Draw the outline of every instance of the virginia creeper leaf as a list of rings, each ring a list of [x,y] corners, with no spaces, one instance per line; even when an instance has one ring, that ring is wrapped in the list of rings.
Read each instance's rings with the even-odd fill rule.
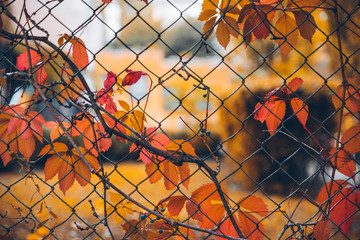
[[[282,54],[283,58],[285,58],[294,47],[298,39],[298,35],[297,25],[295,19],[285,12],[277,21],[275,25],[275,35],[280,38],[284,38],[282,39],[277,39],[276,41],[279,45],[280,50]]]
[[[84,68],[85,70],[89,62],[88,57],[87,51],[84,43],[80,38],[76,38],[76,40],[74,44],[73,45],[73,54],[74,62],[77,66],[80,69]]]
[[[312,43],[312,38],[316,30],[316,25],[314,17],[308,12],[302,10],[300,11],[292,11],[295,17],[296,23],[300,32],[300,35],[305,39]]]

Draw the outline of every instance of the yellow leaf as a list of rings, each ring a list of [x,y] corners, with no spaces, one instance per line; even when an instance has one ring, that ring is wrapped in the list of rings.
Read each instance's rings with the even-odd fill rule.
[[[282,39],[277,39],[276,41],[279,45],[282,56],[285,58],[288,54],[294,47],[298,39],[299,33],[298,35],[297,25],[295,19],[286,13],[283,14],[277,21],[275,25],[275,35],[279,38],[284,38]]]
[[[216,10],[219,3],[219,0],[204,0],[202,6],[202,11],[209,10]]]

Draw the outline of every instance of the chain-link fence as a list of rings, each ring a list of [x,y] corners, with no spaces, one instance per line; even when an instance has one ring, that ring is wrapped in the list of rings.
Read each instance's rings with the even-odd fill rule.
[[[0,176],[0,239],[336,239],[359,239],[359,155],[360,129],[359,122],[360,100],[359,84],[360,2],[327,0],[185,0],[181,1],[165,0],[99,0],[85,1],[1,0],[0,72],[1,97],[0,140],[1,169]]]

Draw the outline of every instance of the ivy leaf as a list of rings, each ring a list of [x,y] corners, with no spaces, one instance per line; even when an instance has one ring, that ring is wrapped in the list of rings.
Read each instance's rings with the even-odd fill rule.
[[[207,217],[203,215],[207,213],[211,210],[212,206],[212,201],[216,202],[221,201],[219,194],[217,192],[216,187],[214,184],[210,183],[211,184],[205,184],[200,187],[194,191],[193,191],[190,199],[186,203],[186,209],[190,217],[201,222],[203,222],[205,218]]]
[[[126,217],[135,213],[135,204],[130,201],[124,198],[121,194],[112,192],[109,192],[111,201],[114,205],[114,207],[112,206],[107,207],[107,212],[110,213],[114,211],[116,212],[114,213],[116,222],[119,223],[123,222]]]
[[[52,145],[46,145],[39,154],[38,156],[49,154],[55,154],[48,158],[45,164],[44,171],[45,177],[45,181],[52,179],[58,173],[59,185],[61,190],[65,195],[67,190],[73,185],[75,178],[81,186],[87,185],[90,180],[91,176],[91,172],[89,168],[86,164],[80,157],[75,148],[69,149],[65,144],[56,142]],[[101,168],[95,156],[89,153],[82,147],[77,147],[85,157],[89,164],[97,171]]]
[[[285,115],[286,107],[286,102],[290,99],[290,105],[295,115],[303,126],[305,126],[307,120],[308,114],[308,107],[300,98],[296,97],[292,97],[292,93],[293,93],[300,87],[303,82],[303,80],[299,78],[294,78],[288,84],[281,88],[277,88],[267,94],[266,97],[267,98],[263,104],[259,103],[255,106],[254,115],[254,119],[258,120],[262,123],[265,121],[270,134],[273,135],[275,130],[276,130],[282,121]],[[279,92],[286,96],[281,98],[276,95]]]
[[[328,240],[330,235],[331,231],[330,221],[328,220],[321,220],[315,225],[314,230],[313,232],[316,239],[317,240]]]
[[[343,174],[349,177],[354,177],[355,172],[356,170],[356,166],[355,161],[351,158],[351,154],[347,153],[345,150],[341,149],[336,155],[331,158],[331,161],[335,167],[335,158],[337,159],[336,166],[337,166],[337,170]],[[334,155],[336,150],[336,148],[333,148],[330,152],[331,155]],[[337,154],[337,158],[336,156]]]
[[[314,17],[308,12],[301,10],[303,11],[292,11],[295,17],[296,23],[298,25],[299,33],[300,31],[300,36],[312,43],[312,38],[316,30],[317,25],[316,25]]]
[[[64,40],[69,41],[72,45],[72,54],[74,61],[74,62],[79,69],[86,69],[86,68],[89,63],[88,56],[85,44],[81,39],[74,36],[69,36],[68,34],[64,34],[59,37],[58,42],[59,46],[61,46],[64,42]]]
[[[112,114],[116,113],[118,111],[115,103],[111,95],[112,91],[107,90],[106,88],[103,88],[99,90],[99,91],[96,95],[96,101],[101,105],[105,105],[105,110]],[[111,88],[110,90],[112,90]]]
[[[275,29],[276,29],[275,33],[276,37],[281,38],[283,39],[277,39],[276,41],[279,45],[280,50],[282,54],[283,58],[285,58],[293,48],[297,42],[299,33],[298,35],[297,25],[295,19],[285,12],[277,21],[275,24]]]
[[[74,37],[76,40],[74,44],[73,45],[73,54],[74,62],[80,70],[81,69],[86,69],[86,68],[89,63],[87,51],[85,45],[85,43],[79,38]]]
[[[139,80],[141,77],[142,76],[146,76],[147,74],[145,72],[141,71],[133,71],[129,69],[126,70],[127,74],[122,81],[122,86],[132,85],[139,81]]]
[[[345,131],[341,139],[341,141],[344,145],[344,150],[345,150],[352,155],[360,151],[360,126],[358,125],[356,126],[354,126]]]
[[[64,82],[60,87],[61,98],[60,101],[63,102],[69,100],[76,102],[79,98],[85,92],[84,87],[80,79],[76,77],[74,77],[74,75],[71,69],[66,68],[63,70],[64,76],[63,78]]]
[[[101,123],[96,121],[89,115],[82,117],[82,120],[76,120],[74,124],[75,127],[71,134],[74,136],[82,136],[84,144],[85,149],[88,150],[96,157],[98,156],[98,152],[104,152],[108,150],[112,144],[111,138],[110,138],[109,134],[105,132],[104,128]]]
[[[104,87],[106,90],[111,89],[112,89],[116,82],[116,74],[111,71],[108,74],[107,72],[107,77],[105,81],[104,82]]]
[[[331,203],[329,217],[336,226],[340,227],[342,231],[346,236],[351,229],[353,222],[354,218],[353,214],[357,211],[358,207],[356,205],[356,195],[354,190],[351,185],[346,182],[342,180],[336,180],[333,184],[332,190],[329,196],[331,197]],[[322,188],[318,196],[318,201],[321,206],[328,200],[328,190],[330,186],[330,181]]]
[[[303,126],[305,126],[307,121],[308,115],[308,107],[304,102],[304,101],[297,97],[295,97],[290,100],[291,107],[296,117]]]
[[[25,111],[25,109],[20,106],[16,105],[9,106],[3,109],[0,114],[1,118],[0,123],[0,131],[1,129],[0,137],[2,141],[0,141],[0,154],[3,154],[2,159],[5,166],[12,159],[10,150],[15,153],[21,153],[28,162],[30,158],[35,150],[35,138],[41,143],[43,142],[43,134],[42,125],[45,121],[43,117],[38,113],[34,111]],[[8,146],[11,148],[9,150]]]
[[[31,66],[33,66],[37,63],[41,61],[41,56],[35,50],[31,49],[29,50],[30,54],[30,63],[29,61],[28,51],[25,51],[18,56],[17,59],[16,66],[19,70],[24,71],[29,69],[31,63]]]
[[[354,79],[348,79],[348,83],[345,90],[345,106],[348,110],[354,114],[360,111],[360,92],[359,88],[356,84]],[[343,106],[343,102],[342,98],[344,94],[344,89],[343,84],[341,84],[335,89],[335,93],[332,97],[332,102],[337,109]]]
[[[53,121],[49,121],[44,124],[44,125],[50,129],[51,129],[50,134],[50,138],[53,143],[57,138],[58,138],[64,135],[64,132],[58,123]],[[71,124],[68,122],[61,122],[68,131],[71,127]]]
[[[252,4],[245,5],[241,10],[238,17],[237,22],[241,24],[243,30],[243,34],[245,38],[245,42],[248,44],[255,39],[265,39],[269,36],[270,32],[270,23],[275,15],[274,7],[270,5],[266,5],[262,4],[259,5],[250,3]]]

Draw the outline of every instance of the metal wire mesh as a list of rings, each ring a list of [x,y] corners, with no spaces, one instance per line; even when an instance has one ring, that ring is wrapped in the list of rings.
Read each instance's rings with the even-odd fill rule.
[[[0,75],[1,93],[0,146],[2,163],[0,177],[0,239],[291,239],[314,239],[319,237],[314,229],[319,227],[331,239],[356,239],[359,235],[359,121],[360,95],[358,85],[359,65],[360,3],[355,1],[225,1],[195,0],[121,1],[31,1],[1,1]],[[220,14],[213,19],[213,26],[205,31],[199,14],[204,11],[205,1]],[[295,27],[285,30],[269,19],[281,18],[279,12],[272,14],[273,9],[285,11],[285,17],[296,16]],[[274,129],[257,120],[258,105],[279,123]],[[254,17],[250,30],[240,18],[248,6]],[[219,27],[226,24],[229,41],[224,48]],[[284,116],[280,116],[270,105],[283,100]],[[292,79],[303,78],[302,87],[293,91]],[[304,104],[294,111],[292,99],[298,99]],[[260,27],[270,36],[258,36]],[[285,46],[290,46],[292,52],[284,54]],[[299,116],[306,111],[305,124]],[[310,37],[304,28],[314,29]],[[298,22],[296,14],[306,17]],[[235,15],[239,15],[236,24],[232,22]],[[293,40],[293,34],[297,34],[297,42]]]

